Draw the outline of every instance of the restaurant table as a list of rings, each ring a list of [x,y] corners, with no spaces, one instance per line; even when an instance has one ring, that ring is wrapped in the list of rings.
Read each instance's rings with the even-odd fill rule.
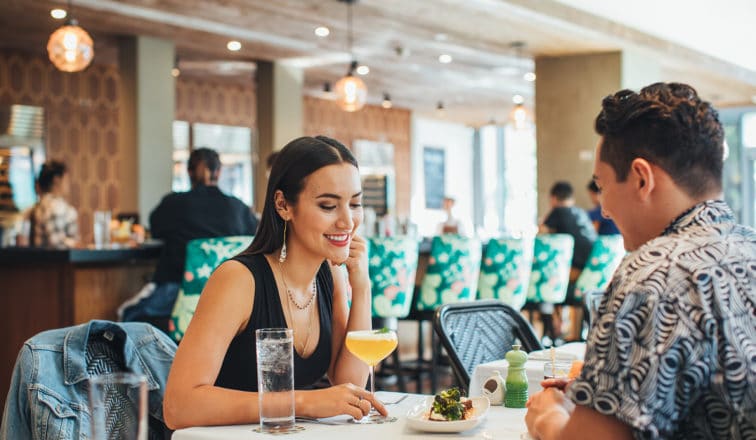
[[[482,396],[482,387],[484,383],[489,377],[493,376],[495,371],[499,372],[502,378],[506,379],[508,368],[508,362],[505,360],[498,360],[478,365],[475,369],[470,382],[468,393],[470,397]],[[544,364],[550,360],[549,349],[531,352],[525,366],[526,374],[528,378],[528,389],[530,395],[543,389],[540,384],[544,376]],[[583,360],[586,347],[585,343],[581,342],[574,342],[555,348],[556,360],[558,361],[570,362],[573,360]]]
[[[505,440],[519,440],[530,437],[522,435],[527,431],[524,419],[526,410],[506,408],[502,406],[491,406],[483,421],[475,428],[460,433],[444,434],[417,431],[407,426],[406,415],[415,406],[423,403],[430,396],[410,394],[396,404],[389,404],[405,395],[401,393],[385,392],[377,392],[378,398],[385,402],[390,415],[398,418],[397,422],[381,424],[363,425],[350,422],[348,416],[341,416],[321,420],[336,423],[336,425],[296,421],[305,430],[284,437],[293,440],[302,440],[328,438],[330,440],[351,440],[357,438],[361,440],[378,439],[382,440],[405,439],[427,439],[435,437],[450,437]],[[172,440],[219,440],[262,439],[273,438],[268,434],[263,434],[253,431],[259,424],[207,427],[196,427],[178,430],[173,433]]]

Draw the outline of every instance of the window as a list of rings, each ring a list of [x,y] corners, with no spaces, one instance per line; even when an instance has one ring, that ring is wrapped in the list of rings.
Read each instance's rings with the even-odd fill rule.
[[[186,166],[191,150],[197,148],[206,147],[219,152],[222,168],[218,185],[223,192],[237,197],[251,207],[253,202],[252,143],[252,130],[247,127],[242,127],[200,123],[189,123],[185,121],[174,121],[173,130],[174,152],[173,191],[186,191],[190,189],[190,184]]]

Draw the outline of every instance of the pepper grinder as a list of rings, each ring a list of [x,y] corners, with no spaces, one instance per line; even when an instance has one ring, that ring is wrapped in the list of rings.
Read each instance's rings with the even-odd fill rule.
[[[516,344],[512,346],[512,350],[506,353],[505,358],[508,363],[508,371],[506,381],[506,388],[505,407],[512,408],[525,408],[528,397],[528,382],[525,370],[524,365],[527,360],[527,355],[524,351],[520,350],[520,345]]]

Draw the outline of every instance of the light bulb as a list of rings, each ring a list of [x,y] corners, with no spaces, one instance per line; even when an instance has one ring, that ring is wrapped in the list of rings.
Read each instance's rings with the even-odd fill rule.
[[[358,111],[365,105],[367,97],[367,90],[366,86],[362,80],[350,74],[348,74],[339,80],[334,86],[334,91],[337,97],[337,101],[340,107],[344,110],[350,112]]]

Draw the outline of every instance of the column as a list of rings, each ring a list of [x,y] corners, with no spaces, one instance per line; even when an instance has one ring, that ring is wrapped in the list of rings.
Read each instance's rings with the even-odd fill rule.
[[[266,169],[266,160],[269,154],[280,149],[290,141],[303,135],[303,87],[304,75],[301,69],[278,62],[271,62],[259,61],[257,65],[257,87],[256,91],[257,101],[257,152],[259,159],[256,167],[255,178],[255,209],[261,211],[263,206],[267,184]]]
[[[119,43],[119,64],[121,76],[121,94],[122,110],[119,116],[121,125],[120,143],[126,150],[135,152],[129,159],[120,164],[119,169],[124,190],[122,207],[124,211],[138,210],[142,223],[147,224],[149,214],[165,194],[171,191],[173,163],[172,155],[173,149],[172,128],[175,110],[175,80],[171,75],[175,54],[174,42],[151,37],[137,36],[122,38]]]
[[[660,79],[660,68],[658,62],[639,53],[624,51],[614,52],[536,58],[536,105],[538,213],[539,219],[549,211],[549,189],[556,180],[566,180],[573,184],[577,206],[589,207],[590,203],[585,188],[592,175],[594,149],[599,139],[594,130],[594,121],[601,107],[602,98],[624,88],[636,90]]]

